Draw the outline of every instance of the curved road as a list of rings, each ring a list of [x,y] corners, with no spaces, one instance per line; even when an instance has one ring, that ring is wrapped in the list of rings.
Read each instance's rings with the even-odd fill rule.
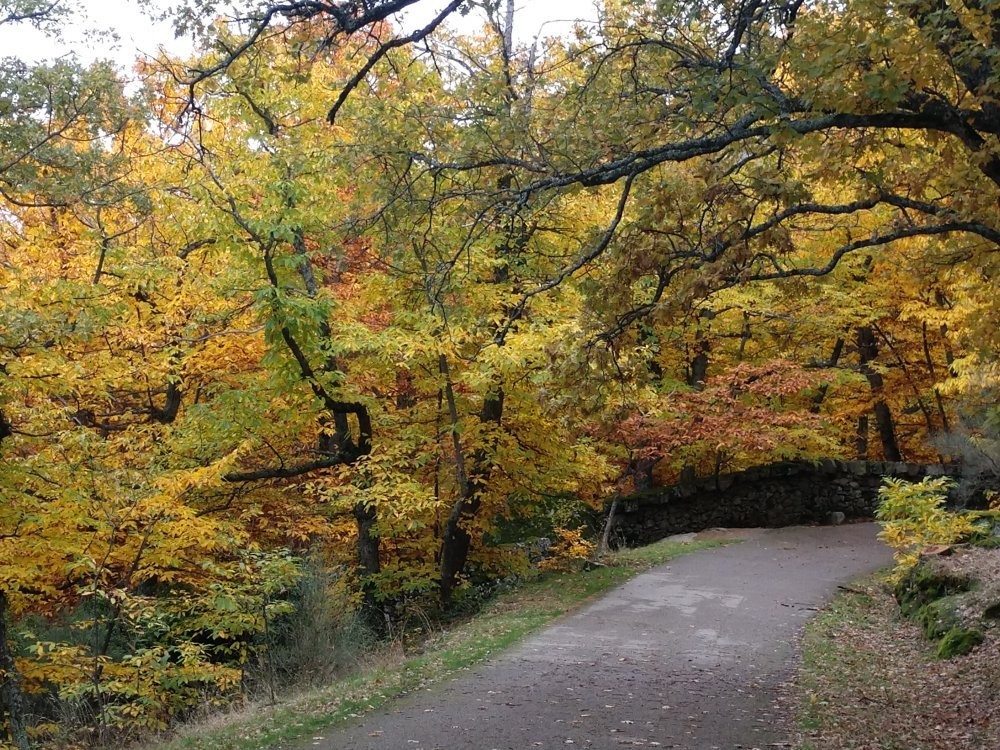
[[[835,592],[836,585],[891,563],[890,551],[875,539],[877,528],[869,523],[834,527],[799,527],[752,531],[745,542],[686,555],[642,575],[456,679],[395,701],[357,722],[331,730],[303,745],[324,750],[517,750],[583,748],[659,747],[697,750],[788,747],[789,733],[782,725],[781,686],[794,672],[795,640],[804,621]]]

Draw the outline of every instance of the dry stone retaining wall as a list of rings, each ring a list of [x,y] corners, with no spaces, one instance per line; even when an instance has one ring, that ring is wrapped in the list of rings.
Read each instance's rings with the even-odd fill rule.
[[[799,524],[824,523],[846,519],[867,518],[874,515],[878,490],[887,475],[918,482],[926,476],[960,476],[960,467],[953,465],[930,465],[884,462],[823,460],[817,463],[801,462],[775,464],[753,468],[739,473],[699,480],[690,484],[652,489],[620,500],[614,521],[613,537],[626,546],[647,544],[673,534],[719,527],[776,527]],[[969,499],[957,497],[952,500],[962,503]],[[971,492],[963,487],[966,497]]]

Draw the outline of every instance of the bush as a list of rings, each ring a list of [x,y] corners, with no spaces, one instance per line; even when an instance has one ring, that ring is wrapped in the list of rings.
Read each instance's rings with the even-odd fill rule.
[[[951,478],[926,478],[919,483],[911,483],[903,480],[886,478],[879,492],[880,502],[876,515],[883,527],[879,537],[895,550],[896,568],[894,577],[897,581],[918,561],[921,550],[927,546],[952,544],[970,536],[976,531],[973,517],[961,512],[950,512],[945,508],[948,490],[955,485]]]
[[[538,539],[556,539],[560,529],[584,529],[584,535],[590,538],[597,538],[603,527],[604,515],[600,508],[593,507],[574,495],[550,495],[542,498],[511,498],[506,514],[495,519],[486,538],[488,544],[494,546],[523,543]]]
[[[581,527],[575,530],[557,529],[558,540],[550,549],[551,556],[543,560],[539,566],[541,570],[558,571],[564,571],[573,570],[581,567],[584,561],[592,555],[595,547],[594,543],[584,538],[585,529]]]
[[[250,674],[251,681],[258,689],[266,685],[321,685],[352,668],[371,647],[375,637],[363,622],[357,610],[356,603],[346,577],[340,569],[328,569],[314,560],[308,559],[302,563],[299,578],[285,595],[288,609],[270,624],[267,643],[260,649]]]

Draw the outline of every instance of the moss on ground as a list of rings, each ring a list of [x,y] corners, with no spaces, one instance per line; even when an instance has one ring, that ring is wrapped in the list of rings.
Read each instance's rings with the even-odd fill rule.
[[[920,560],[896,585],[893,592],[903,615],[917,623],[927,638],[938,643],[936,654],[939,659],[948,659],[967,654],[985,640],[981,627],[983,623],[1000,614],[1000,601],[990,606],[982,603],[983,582],[973,578],[966,571],[958,570],[944,558],[928,557]]]
[[[968,591],[971,586],[971,581],[966,575],[953,573],[931,559],[925,559],[913,567],[895,586],[894,595],[904,616],[913,617],[925,606],[940,599]]]
[[[941,639],[937,651],[938,659],[948,659],[968,654],[984,641],[984,634],[979,629],[956,626],[946,632]]]
[[[932,640],[943,638],[946,634],[960,626],[961,620],[957,609],[958,605],[958,595],[953,595],[929,602],[918,609],[911,617],[921,626],[925,636]]]

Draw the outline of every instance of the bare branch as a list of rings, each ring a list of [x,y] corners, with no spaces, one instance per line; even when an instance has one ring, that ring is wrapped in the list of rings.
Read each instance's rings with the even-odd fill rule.
[[[421,41],[434,31],[443,21],[463,4],[466,0],[454,0],[443,10],[426,26],[406,36],[394,38],[390,41],[380,45],[358,72],[350,79],[341,90],[336,101],[328,112],[327,120],[332,124],[341,108],[354,90],[364,79],[368,74],[389,51]]]

